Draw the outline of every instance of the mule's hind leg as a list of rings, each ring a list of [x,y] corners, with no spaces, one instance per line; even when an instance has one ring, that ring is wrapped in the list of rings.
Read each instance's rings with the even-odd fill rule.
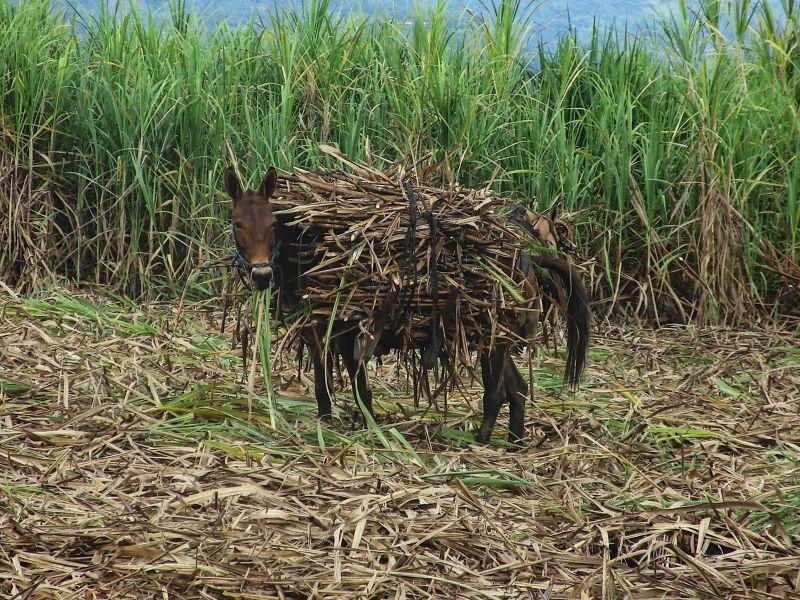
[[[483,414],[482,421],[475,439],[480,443],[488,443],[500,409],[505,398],[503,387],[502,368],[502,357],[498,357],[498,353],[496,349],[491,355],[485,352],[481,353],[481,375],[484,388],[483,403]]]
[[[510,443],[515,443],[524,437],[525,431],[524,418],[525,404],[528,393],[528,385],[509,355],[504,373],[506,394],[510,410],[509,434],[508,439]]]
[[[354,396],[358,400],[360,400],[364,407],[371,415],[373,414],[372,401],[372,394],[367,377],[366,370],[366,366],[364,362],[357,362],[355,358],[355,348],[356,338],[354,334],[347,334],[341,338],[341,353],[344,358],[345,364],[350,378]]]

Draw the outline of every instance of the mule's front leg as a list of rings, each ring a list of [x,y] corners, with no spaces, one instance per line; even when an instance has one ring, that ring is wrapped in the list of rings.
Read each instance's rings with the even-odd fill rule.
[[[528,391],[528,385],[516,366],[510,356],[507,361],[504,378],[507,399],[509,403],[510,415],[509,432],[508,441],[512,443],[516,443],[524,437],[525,432],[524,417],[525,403],[527,399]]]
[[[333,379],[332,375],[333,365],[332,355],[331,351],[325,352],[323,345],[316,342],[309,345],[311,349],[314,372],[315,396],[318,407],[318,416],[322,418],[330,418],[332,411],[331,397],[333,386]]]
[[[360,400],[366,410],[373,416],[372,398],[372,394],[366,374],[366,364],[362,361],[356,361],[355,356],[355,350],[356,336],[353,334],[348,334],[341,339],[341,351],[351,382],[353,393],[357,401]]]

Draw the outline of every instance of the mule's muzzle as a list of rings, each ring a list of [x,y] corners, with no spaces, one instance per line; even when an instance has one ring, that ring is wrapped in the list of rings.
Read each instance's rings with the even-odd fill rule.
[[[251,272],[251,278],[255,287],[259,290],[265,290],[271,284],[273,277],[273,269],[269,266],[263,267],[253,268]]]

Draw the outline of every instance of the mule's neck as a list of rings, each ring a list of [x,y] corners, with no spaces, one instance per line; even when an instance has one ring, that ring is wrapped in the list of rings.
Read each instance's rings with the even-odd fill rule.
[[[277,261],[280,280],[279,288],[283,305],[288,308],[299,304],[305,292],[306,284],[303,274],[320,260],[312,253],[315,243],[312,235],[303,232],[300,227],[281,224],[275,225],[276,243],[280,241],[281,251]]]

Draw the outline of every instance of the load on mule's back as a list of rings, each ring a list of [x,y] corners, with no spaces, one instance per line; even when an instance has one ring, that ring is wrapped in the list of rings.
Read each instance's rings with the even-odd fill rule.
[[[365,366],[370,357],[393,349],[404,353],[417,352],[425,369],[439,362],[443,368],[436,370],[444,386],[455,377],[457,365],[471,365],[477,356],[484,388],[483,419],[476,438],[487,442],[500,408],[505,401],[510,405],[509,439],[516,440],[524,436],[524,406],[529,388],[512,360],[512,350],[531,343],[544,300],[561,309],[567,316],[567,383],[575,386],[583,368],[588,341],[590,318],[586,289],[574,268],[561,256],[546,252],[563,246],[552,220],[518,207],[508,217],[501,214],[506,200],[487,191],[462,188],[439,189],[394,182],[380,172],[354,165],[361,176],[340,173],[315,174],[301,170],[281,178],[270,167],[256,190],[243,189],[232,168],[225,172],[225,187],[233,201],[232,225],[239,265],[259,290],[274,285],[282,312],[301,315],[288,325],[286,336],[300,337],[309,349],[314,363],[316,397],[320,416],[330,416],[333,354],[341,353],[364,411],[373,410]],[[540,245],[540,252],[524,248],[531,239]]]

